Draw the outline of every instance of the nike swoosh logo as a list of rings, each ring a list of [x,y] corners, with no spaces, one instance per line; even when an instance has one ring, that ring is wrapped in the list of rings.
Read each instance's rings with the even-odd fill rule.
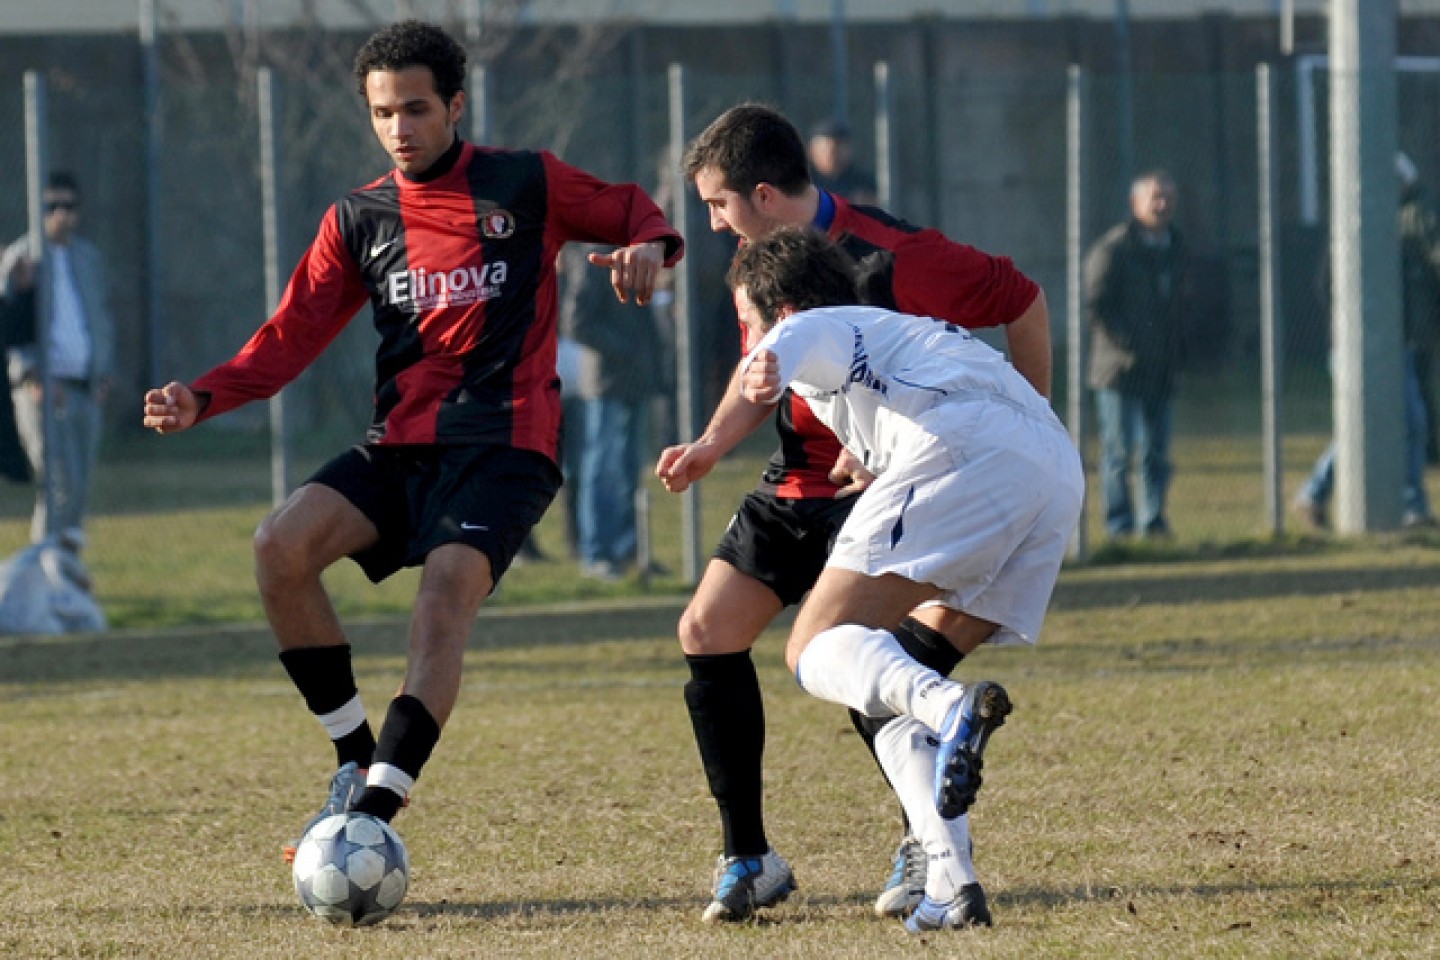
[[[374,258],[378,257],[391,247],[397,241],[391,240],[384,243],[372,244],[369,251],[370,258]]]
[[[474,524],[466,522],[462,522],[460,525],[460,529],[464,531],[488,531],[489,527],[485,525]]]

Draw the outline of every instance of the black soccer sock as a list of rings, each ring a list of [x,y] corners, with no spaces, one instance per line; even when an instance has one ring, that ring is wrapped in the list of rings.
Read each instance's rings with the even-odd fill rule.
[[[369,814],[388,822],[398,813],[440,737],[440,726],[422,702],[412,695],[402,694],[392,701],[381,731],[366,789],[352,809]]]
[[[770,847],[764,831],[762,765],[765,736],[764,712],[758,677],[749,651],[730,654],[685,656],[693,678],[685,685],[685,698],[710,791],[716,800],[722,821],[725,856],[762,856]]]
[[[376,745],[372,730],[361,706],[353,671],[350,644],[336,646],[311,647],[281,650],[279,659],[312,713],[316,715],[331,737],[337,756],[337,767],[353,761],[361,768],[369,767]]]
[[[964,658],[964,654],[957,650],[945,635],[908,615],[894,631],[895,638],[909,655],[919,663],[934,670],[942,676],[948,676]]]
[[[892,634],[902,647],[913,659],[945,676],[950,674],[965,656],[950,643],[946,636],[912,617],[907,616]],[[870,717],[852,709],[849,713],[853,725],[885,777],[884,770],[875,751],[874,741],[880,730],[895,717]],[[908,834],[909,822],[902,805],[901,816]]]

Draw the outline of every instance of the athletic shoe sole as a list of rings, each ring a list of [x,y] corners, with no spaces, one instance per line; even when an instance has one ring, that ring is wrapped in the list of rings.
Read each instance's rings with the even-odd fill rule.
[[[935,800],[937,809],[942,818],[953,819],[967,812],[977,797],[982,781],[983,752],[991,734],[1003,724],[1013,708],[1009,695],[999,683],[980,681],[968,687],[963,697],[946,718],[936,758]]]

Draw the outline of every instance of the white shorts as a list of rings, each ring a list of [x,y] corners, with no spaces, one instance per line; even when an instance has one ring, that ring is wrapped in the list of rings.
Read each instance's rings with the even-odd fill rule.
[[[1000,626],[990,643],[1035,643],[1060,569],[1079,518],[1084,492],[1083,467],[1069,436],[1058,422],[999,403],[942,405],[926,415],[889,468],[862,495],[841,530],[827,565],[872,576],[891,574],[934,585],[941,591],[935,602]]]

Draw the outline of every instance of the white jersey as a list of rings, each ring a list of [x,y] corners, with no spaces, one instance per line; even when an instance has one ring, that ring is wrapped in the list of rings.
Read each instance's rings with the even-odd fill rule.
[[[801,311],[779,322],[747,356],[746,366],[759,350],[771,350],[779,359],[781,386],[788,385],[872,472],[882,474],[903,450],[911,449],[917,431],[939,436],[950,443],[963,442],[964,425],[969,419],[960,408],[968,405],[975,414],[981,405],[1001,403],[1060,425],[1047,401],[1018,373],[1003,355],[954,324],[869,306],[840,306]],[[950,408],[937,418],[937,407]]]

